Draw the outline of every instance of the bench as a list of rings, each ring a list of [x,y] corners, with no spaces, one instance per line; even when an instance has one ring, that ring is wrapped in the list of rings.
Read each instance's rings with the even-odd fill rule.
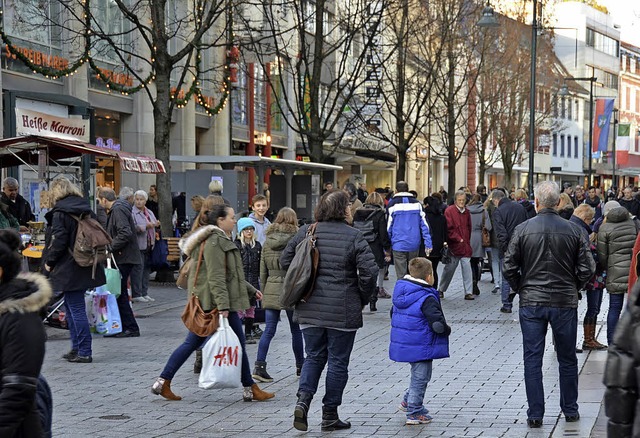
[[[178,244],[180,238],[174,237],[167,237],[166,240],[167,240],[168,248],[167,262],[172,265],[175,264],[179,264],[181,253]]]

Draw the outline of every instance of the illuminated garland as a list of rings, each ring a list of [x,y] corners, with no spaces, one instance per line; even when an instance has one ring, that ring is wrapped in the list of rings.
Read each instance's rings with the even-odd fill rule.
[[[86,30],[84,34],[84,50],[80,58],[68,67],[63,69],[59,69],[37,65],[27,56],[14,46],[11,40],[4,30],[3,11],[0,7],[0,37],[6,45],[9,52],[35,73],[39,74],[48,79],[56,79],[71,76],[87,61],[91,69],[105,85],[110,93],[112,89],[124,95],[128,95],[139,91],[149,85],[155,78],[153,71],[137,85],[132,87],[127,87],[112,81],[96,63],[90,54],[91,40],[91,18],[89,0],[82,1],[83,5],[84,26]],[[170,96],[177,108],[184,108],[193,95],[209,116],[217,115],[224,109],[230,92],[229,61],[228,56],[224,66],[225,71],[223,84],[222,97],[217,105],[213,106],[208,105],[200,87],[197,78],[201,73],[201,50],[198,46],[196,50],[196,61],[195,66],[197,74],[183,98],[179,98],[176,93],[171,92]],[[200,18],[197,23],[201,23]]]

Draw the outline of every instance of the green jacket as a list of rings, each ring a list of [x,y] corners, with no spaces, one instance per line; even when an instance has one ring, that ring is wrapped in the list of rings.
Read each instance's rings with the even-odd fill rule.
[[[603,222],[598,231],[597,241],[598,261],[607,270],[606,285],[607,292],[611,294],[622,294],[627,293],[629,285],[629,273],[634,245],[637,233],[635,223],[628,211],[623,207],[616,207],[607,213],[606,220]]]
[[[282,309],[279,303],[279,297],[281,293],[286,271],[282,269],[279,260],[281,254],[289,241],[297,233],[297,227],[289,224],[273,224],[266,230],[266,239],[263,247],[260,266],[260,282],[263,294],[262,304],[265,309],[281,310]]]
[[[203,310],[208,311],[216,307],[221,311],[225,310],[234,311],[245,310],[250,307],[249,299],[255,297],[257,290],[245,280],[240,252],[236,246],[220,228],[211,225],[200,228],[180,241],[180,248],[194,260],[189,273],[189,292],[198,297]],[[202,253],[202,259],[198,270],[198,259],[203,242]]]

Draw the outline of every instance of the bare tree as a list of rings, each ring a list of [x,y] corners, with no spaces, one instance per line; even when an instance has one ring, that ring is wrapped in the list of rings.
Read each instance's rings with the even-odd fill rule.
[[[362,88],[366,78],[365,69],[382,19],[383,1],[373,2],[361,0],[344,2],[330,2],[326,0],[284,0],[258,3],[244,2],[238,7],[238,21],[236,33],[245,58],[253,58],[267,73],[266,77],[272,88],[277,88],[281,94],[274,99],[274,104],[290,128],[299,135],[305,152],[316,162],[322,162],[340,146],[344,136],[358,119],[355,115],[366,102],[361,100]]]
[[[219,113],[225,103],[228,92],[228,80],[225,64],[224,50],[229,42],[228,35],[231,3],[220,0],[193,0],[187,3],[168,0],[48,0],[46,7],[32,2],[24,2],[32,6],[31,25],[50,28],[68,50],[68,57],[75,57],[66,68],[42,67],[12,45],[12,37],[2,32],[2,37],[10,52],[36,72],[51,78],[68,76],[86,65],[103,81],[110,91],[126,94],[142,91],[146,93],[153,107],[154,127],[154,146],[156,157],[170,167],[169,156],[171,116],[175,108],[181,108],[193,97],[210,116]],[[162,228],[165,235],[171,235],[171,221],[172,207],[170,174],[157,174],[157,180]],[[119,80],[104,67],[118,66],[125,73],[126,81]],[[222,89],[218,100],[213,102],[202,93],[205,88],[212,90]]]

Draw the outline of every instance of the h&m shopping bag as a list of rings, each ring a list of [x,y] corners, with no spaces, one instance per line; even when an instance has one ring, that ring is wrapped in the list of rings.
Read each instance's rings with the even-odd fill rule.
[[[113,261],[115,268],[111,266],[112,261],[111,257],[107,259],[107,266],[104,271],[105,271],[106,281],[106,290],[117,298],[121,293],[121,276],[120,272],[115,264],[115,261]]]
[[[115,295],[109,293],[103,294],[96,294],[93,297],[93,312],[95,315],[95,332],[99,334],[107,335],[120,333],[122,330],[122,324]]]
[[[199,378],[199,387],[204,389],[235,388],[241,386],[241,374],[242,352],[240,341],[229,325],[227,318],[220,316],[219,327],[217,331],[212,335],[206,343],[203,349],[203,363],[201,372]]]

